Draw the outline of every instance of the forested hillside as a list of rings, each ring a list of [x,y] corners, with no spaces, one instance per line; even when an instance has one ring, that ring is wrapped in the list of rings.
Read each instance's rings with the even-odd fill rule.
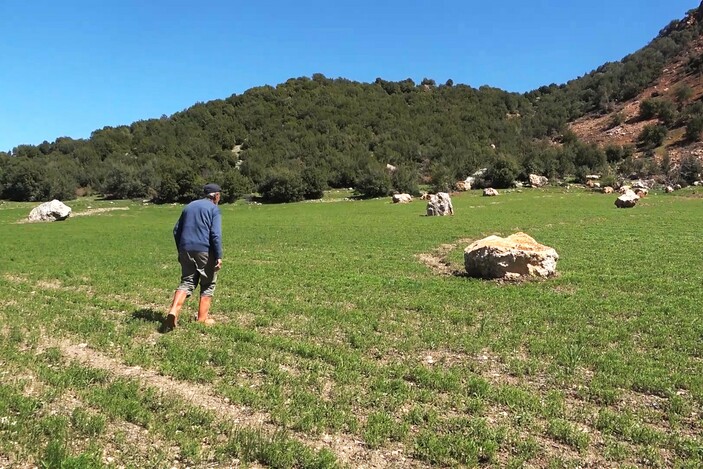
[[[703,53],[689,46],[701,37],[703,5],[683,19],[672,22],[647,46],[619,62],[606,64],[585,76],[562,85],[549,85],[522,95],[488,87],[475,88],[450,81],[438,85],[434,80],[389,82],[379,78],[373,83],[361,83],[316,75],[291,79],[277,86],[253,88],[240,95],[195,105],[173,115],[94,131],[88,140],[63,137],[37,145],[19,145],[8,154],[0,152],[0,197],[15,200],[69,199],[81,194],[96,193],[115,198],[148,198],[161,202],[186,201],[198,196],[204,180],[220,181],[229,201],[256,190],[268,201],[278,202],[318,198],[327,187],[355,187],[362,196],[386,195],[392,191],[416,192],[419,182],[430,183],[434,189],[445,189],[479,169],[488,166],[487,183],[500,187],[533,172],[553,177],[577,177],[594,171],[612,175],[617,172],[656,171],[656,165],[635,164],[633,158],[658,142],[645,138],[640,147],[583,142],[566,124],[583,116],[613,112],[655,83],[670,62],[686,60],[688,73],[699,77],[703,69]],[[692,127],[686,137],[692,142],[700,140],[703,123],[701,96],[690,96],[676,110],[677,124]],[[392,173],[386,170],[387,163],[398,168]]]

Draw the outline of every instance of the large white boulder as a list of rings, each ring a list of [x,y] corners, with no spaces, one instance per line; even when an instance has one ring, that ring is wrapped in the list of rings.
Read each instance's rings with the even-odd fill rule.
[[[641,197],[631,190],[627,190],[626,192],[621,195],[615,200],[615,204],[617,208],[630,208],[635,206],[640,198]]]
[[[465,180],[457,181],[455,184],[455,190],[460,191],[467,191],[476,188],[477,178],[472,176],[468,176]]]
[[[453,206],[450,195],[445,192],[437,192],[439,193],[429,195],[426,211],[427,216],[440,216],[453,215],[454,213]]]
[[[413,198],[410,194],[403,193],[401,194],[393,194],[392,197],[392,202],[395,203],[408,203],[412,202]]]
[[[547,177],[539,175],[534,174],[530,174],[529,177],[529,182],[532,187],[542,187],[548,184],[549,181]]]
[[[28,222],[51,221],[59,221],[64,220],[70,216],[72,209],[60,201],[55,199],[49,202],[46,202],[34,208],[30,213],[28,217]]]
[[[521,231],[505,238],[497,236],[491,236],[475,242],[468,246],[464,251],[464,257],[465,269],[470,276],[489,279],[500,278],[512,279],[531,276],[548,277],[556,274],[556,266],[559,256],[553,248],[537,243],[533,238]]]

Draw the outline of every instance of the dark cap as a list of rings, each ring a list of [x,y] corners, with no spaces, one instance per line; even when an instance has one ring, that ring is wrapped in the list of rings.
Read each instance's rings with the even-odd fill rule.
[[[214,183],[209,183],[204,186],[203,190],[205,194],[209,194],[219,192],[221,192],[221,188],[218,184]]]

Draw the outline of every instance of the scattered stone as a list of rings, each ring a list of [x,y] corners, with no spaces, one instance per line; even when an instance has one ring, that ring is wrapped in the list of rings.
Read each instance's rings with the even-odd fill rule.
[[[674,188],[671,186],[666,186],[665,189],[665,193],[670,193],[674,192]]]
[[[640,198],[644,197],[648,195],[648,189],[639,187],[634,189],[634,193],[638,195]]]
[[[61,201],[55,199],[49,202],[46,202],[34,208],[30,213],[28,217],[29,222],[60,221],[64,220],[70,216],[72,209],[61,202]]]
[[[556,274],[556,264],[559,257],[556,251],[552,248],[538,243],[530,236],[522,232],[518,232],[506,238],[491,236],[475,242],[468,246],[464,252],[465,269],[470,276],[488,279],[502,278],[511,279],[534,276],[541,277],[548,277]]]
[[[481,178],[485,176],[488,170],[488,168],[481,168],[473,173],[472,176],[476,178]]]
[[[529,182],[532,187],[542,187],[548,184],[549,181],[547,177],[534,174],[530,174],[529,177]]]
[[[453,207],[450,195],[445,192],[438,192],[440,193],[430,195],[428,201],[426,212],[427,216],[440,216],[453,215],[454,213]]]
[[[618,192],[621,194],[625,194],[628,192],[632,191],[632,187],[628,185],[623,185],[619,188]]]
[[[480,186],[480,181],[483,177],[487,171],[487,168],[483,168],[478,170],[464,180],[455,183],[455,189],[458,191],[467,191],[476,188],[478,188],[477,185]]]
[[[614,189],[610,186],[606,186],[601,189],[602,193],[606,194],[610,194],[614,192]]]
[[[499,194],[497,190],[493,188],[485,188],[483,192],[483,196],[498,196]]]
[[[401,194],[393,194],[392,199],[393,203],[408,203],[412,202],[413,198],[410,194],[403,193]]]
[[[649,189],[654,181],[650,181],[636,180],[631,183],[633,189]]]
[[[460,191],[466,191],[471,189],[471,184],[472,183],[468,182],[468,177],[467,180],[457,181],[455,184],[455,190]]]
[[[615,204],[617,208],[630,208],[635,206],[637,202],[640,198],[636,193],[630,190],[621,195],[616,199]]]

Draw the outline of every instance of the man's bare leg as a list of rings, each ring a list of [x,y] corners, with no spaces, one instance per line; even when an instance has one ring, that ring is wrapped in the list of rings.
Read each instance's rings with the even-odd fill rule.
[[[169,309],[164,325],[166,329],[173,329],[177,326],[177,322],[178,316],[183,305],[188,295],[188,292],[181,290],[175,290],[173,298],[172,303]]]
[[[214,324],[214,320],[208,317],[210,307],[212,299],[212,296],[201,296],[200,298],[197,321],[206,325],[210,325]]]

